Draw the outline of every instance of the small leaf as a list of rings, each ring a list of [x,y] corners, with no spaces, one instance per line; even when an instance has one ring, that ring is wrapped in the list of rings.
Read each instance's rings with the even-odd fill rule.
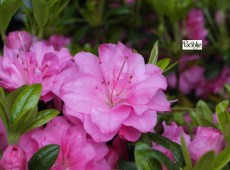
[[[223,151],[218,154],[214,161],[212,168],[214,170],[220,170],[226,166],[230,160],[230,146],[229,146],[227,147],[223,150]]]
[[[41,126],[45,124],[51,120],[52,119],[59,114],[59,111],[58,111],[54,109],[49,109],[47,110],[46,110],[39,112],[37,118],[30,124],[24,129],[23,133],[27,132],[28,131]]]
[[[196,109],[197,114],[202,115],[204,116],[202,117],[210,121],[211,122],[213,122],[213,113],[211,109],[209,107],[204,101],[200,100],[199,100],[197,104]]]
[[[166,68],[165,67],[164,73],[168,72],[168,71],[178,64],[178,60],[177,62],[175,62]]]
[[[158,42],[157,40],[154,44],[153,48],[152,49],[148,63],[150,64],[154,64],[154,66],[157,62],[158,58]]]
[[[48,145],[42,148],[35,153],[29,161],[28,166],[29,164],[29,170],[49,170],[55,162],[58,156],[60,148],[58,145],[52,144],[50,145]]]
[[[20,87],[15,90],[7,95],[6,97],[7,105],[11,113],[11,110],[16,99],[23,90],[27,87],[29,86],[26,85],[24,85]]]
[[[206,153],[197,161],[197,162],[194,168],[194,170],[201,170],[208,169],[212,169],[212,165],[215,157],[215,153],[214,151],[210,151]]]
[[[40,95],[42,88],[41,84],[35,84],[25,87],[17,97],[12,107],[11,112],[10,119],[10,123],[13,125],[17,119],[20,115],[22,113],[27,110],[33,109],[37,104],[40,97]]]
[[[159,60],[156,65],[161,68],[162,71],[166,70],[164,69],[167,68],[167,66],[168,66],[170,62],[170,58],[165,58],[160,60]]]

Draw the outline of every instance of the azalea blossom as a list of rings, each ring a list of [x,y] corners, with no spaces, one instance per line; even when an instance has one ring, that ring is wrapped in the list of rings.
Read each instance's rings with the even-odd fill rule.
[[[207,152],[213,150],[217,154],[224,148],[225,144],[224,136],[223,136],[219,130],[214,128],[208,127],[198,127],[196,133],[195,137],[191,142],[188,147],[192,161],[196,161],[203,155]]]
[[[184,36],[189,39],[194,40],[201,40],[203,41],[203,45],[207,45],[207,43],[208,43],[206,38],[208,33],[207,29],[205,27],[205,22],[204,15],[202,11],[202,10],[193,8],[189,13],[186,22],[185,27],[183,31],[184,31]]]
[[[81,124],[74,126],[63,117],[62,116],[58,116],[48,123],[46,127],[34,130],[34,131],[24,135],[22,137],[19,144],[24,150],[26,154],[28,161],[34,153],[36,151],[40,148],[49,144],[58,144],[60,147],[60,151],[57,159],[53,166],[52,166],[51,170],[75,169],[82,170],[109,170],[113,169],[112,164],[118,160],[118,156],[115,151],[111,151],[106,145],[105,143],[98,143],[94,142],[91,138],[89,138]]]
[[[66,79],[61,88],[60,92],[60,96],[64,103],[64,114],[74,122],[80,120],[83,124],[85,129],[92,137],[97,142],[99,142],[111,140],[117,133],[123,138],[130,141],[136,141],[142,133],[152,131],[157,121],[157,112],[169,111],[170,104],[167,100],[163,91],[167,86],[166,80],[162,73],[161,69],[156,66],[149,64],[145,65],[143,57],[139,54],[126,47],[121,43],[116,44],[104,44],[99,47],[99,58],[92,54],[91,53],[83,52],[78,53],[74,58],[79,67],[79,74],[75,75]]]
[[[60,35],[51,35],[49,38],[48,42],[47,40],[46,43],[47,45],[51,45],[53,46],[55,50],[60,50],[65,47],[71,43],[71,38]]]
[[[10,91],[16,89],[21,86],[25,84],[31,85],[29,84],[41,83],[43,86],[41,98],[45,101],[52,99],[53,95],[52,91],[53,85],[54,87],[53,81],[56,75],[60,73],[67,68],[68,68],[75,64],[71,61],[72,57],[67,49],[63,48],[59,51],[54,50],[53,46],[46,46],[45,42],[39,41],[33,42],[31,46],[28,45],[32,38],[28,38],[26,33],[18,33],[10,34],[8,38],[10,44],[12,39],[12,44],[18,48],[12,48],[11,49],[12,45],[8,46],[4,46],[3,56],[0,59],[0,86]],[[14,35],[18,35],[13,38],[11,37]]]

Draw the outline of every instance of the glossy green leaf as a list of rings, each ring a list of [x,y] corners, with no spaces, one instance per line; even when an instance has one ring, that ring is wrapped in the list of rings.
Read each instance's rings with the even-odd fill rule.
[[[11,110],[10,121],[11,124],[14,124],[17,119],[20,115],[22,113],[27,110],[33,109],[36,105],[37,107],[38,100],[39,102],[40,95],[42,88],[41,84],[35,84],[25,87],[17,97],[13,105]]]
[[[23,133],[27,132],[28,131],[41,126],[45,124],[59,114],[59,111],[53,109],[50,109],[42,111],[37,114],[37,118],[30,124],[24,129]]]
[[[11,130],[13,130],[19,133],[19,134],[23,134],[24,133],[24,129],[27,127],[28,127],[29,122],[34,122],[35,118],[36,120],[36,115],[38,110],[37,106],[32,109],[26,110],[19,115],[17,119],[16,119],[14,124],[13,124],[11,128],[13,129]]]
[[[4,39],[4,35],[7,28],[13,16],[21,6],[22,4],[22,0],[0,0],[0,30],[2,38],[3,39]]]
[[[179,166],[182,167],[184,167],[185,166],[185,162],[181,148],[182,147],[178,144],[172,141],[167,138],[155,133],[148,133],[148,135],[151,140],[152,141],[172,151],[174,158]]]
[[[212,168],[212,167],[214,160],[215,156],[215,152],[214,151],[210,151],[206,153],[205,153],[197,162],[194,168],[194,170],[200,170],[209,169],[211,170]]]
[[[229,146],[225,148],[222,152],[218,154],[214,161],[212,168],[214,170],[220,170],[226,166],[230,160],[230,146]]]
[[[148,63],[150,64],[154,64],[154,66],[157,62],[158,58],[158,42],[157,40],[154,44],[153,48],[152,49]]]
[[[160,165],[156,160],[157,160],[166,166],[168,170],[179,170],[179,169],[173,161],[172,161],[165,155],[161,152],[157,150],[155,150],[149,147],[148,145],[141,142],[137,142],[139,143],[136,143],[135,150],[134,152],[136,165],[138,169],[139,170],[161,170],[161,166]]]
[[[33,155],[31,159],[30,159],[28,164],[29,166],[29,170],[49,170],[55,162],[58,156],[60,148],[58,145],[50,144],[52,145],[48,145],[42,148]]]
[[[19,94],[28,86],[24,85],[19,88],[10,93],[6,96],[7,106],[9,108],[9,112],[11,112],[11,110],[15,101],[19,95]]]
[[[156,65],[161,68],[162,72],[163,71],[166,69],[170,62],[170,58],[165,58],[160,60],[159,60]]]

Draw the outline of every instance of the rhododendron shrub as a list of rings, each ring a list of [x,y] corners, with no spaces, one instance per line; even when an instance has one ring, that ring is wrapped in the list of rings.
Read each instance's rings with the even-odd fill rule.
[[[229,13],[230,5],[229,0],[196,1],[192,0],[114,0],[108,1],[102,0],[86,1],[56,0],[1,0],[0,5],[0,161],[0,170],[160,170],[230,170],[230,129],[229,103],[230,89],[230,22]],[[194,50],[184,50],[183,40],[190,40],[187,45]],[[197,45],[203,49],[196,49]]]

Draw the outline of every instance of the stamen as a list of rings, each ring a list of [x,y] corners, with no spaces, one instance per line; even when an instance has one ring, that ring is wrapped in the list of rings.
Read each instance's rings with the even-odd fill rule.
[[[113,94],[118,81],[123,70],[126,62],[127,62],[128,58],[127,55],[126,57],[119,72],[114,84],[114,85],[112,89],[110,97],[110,101],[113,107]]]

